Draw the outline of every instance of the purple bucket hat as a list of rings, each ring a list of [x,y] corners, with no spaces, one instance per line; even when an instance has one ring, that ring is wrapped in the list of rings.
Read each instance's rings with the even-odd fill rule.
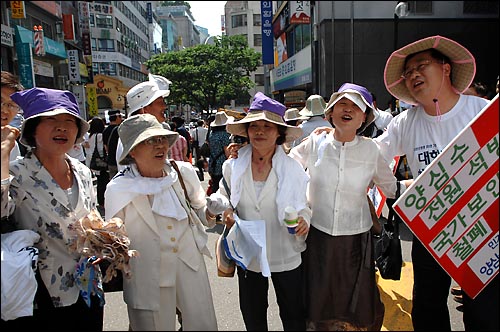
[[[17,92],[11,95],[11,99],[23,109],[25,119],[22,126],[20,142],[25,145],[29,145],[25,138],[24,131],[27,122],[34,118],[42,116],[52,116],[65,113],[72,115],[80,120],[79,136],[77,138],[76,143],[80,143],[83,142],[83,136],[88,131],[90,126],[86,120],[80,115],[79,107],[75,95],[69,91],[35,87],[33,88]]]
[[[356,104],[366,115],[366,119],[362,126],[357,131],[358,134],[363,132],[369,124],[371,124],[375,119],[373,100],[372,96],[369,90],[362,86],[356,84],[350,83],[344,83],[339,89],[338,91],[332,94],[328,103],[325,109],[325,116],[327,117],[329,113],[333,110],[333,106],[342,98],[346,98],[350,100]]]
[[[226,130],[231,134],[241,136],[247,137],[246,127],[246,123],[252,122],[260,120],[264,120],[287,128],[285,142],[290,142],[302,136],[302,129],[292,126],[287,125],[283,118],[286,110],[286,106],[279,102],[267,96],[261,92],[256,92],[248,113],[242,120],[227,124]]]

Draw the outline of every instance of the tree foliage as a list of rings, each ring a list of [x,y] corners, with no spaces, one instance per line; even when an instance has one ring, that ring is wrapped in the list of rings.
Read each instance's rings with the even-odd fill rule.
[[[187,7],[190,11],[191,7],[190,4],[186,1],[161,1],[160,4],[160,6],[178,6],[183,5]]]
[[[166,77],[173,82],[170,86],[171,92],[168,99],[170,103],[177,103],[188,104],[201,110],[216,109],[230,103],[232,99],[250,98],[248,90],[255,85],[250,79],[249,74],[255,71],[260,64],[261,54],[249,47],[244,36],[217,36],[214,45],[199,45],[178,51],[158,54],[152,57],[145,63],[151,73]]]

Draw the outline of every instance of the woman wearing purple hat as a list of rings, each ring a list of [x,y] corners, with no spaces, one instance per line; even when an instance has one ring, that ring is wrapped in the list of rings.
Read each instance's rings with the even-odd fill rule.
[[[234,213],[244,220],[265,220],[265,226],[267,259],[280,311],[280,317],[285,331],[305,331],[305,313],[303,308],[302,285],[302,263],[301,254],[305,249],[305,238],[309,229],[309,223],[311,212],[307,204],[306,191],[309,178],[301,165],[286,155],[281,145],[286,142],[291,142],[301,136],[302,129],[287,125],[283,118],[286,109],[284,105],[258,92],[255,96],[248,114],[241,120],[227,124],[227,131],[232,134],[249,138],[249,143],[238,150],[238,159],[230,159],[223,164],[223,181],[226,180],[227,188],[221,184],[219,192],[229,198],[237,213],[230,208],[223,213],[223,221],[230,228],[234,222]],[[238,274],[240,307],[247,331],[267,331],[268,285],[268,277],[264,276],[258,259],[254,259],[244,268],[237,266]],[[299,221],[295,235],[289,233],[285,224],[285,209],[290,206],[298,211]]]
[[[374,261],[374,249],[370,230],[373,224],[366,196],[368,186],[372,183],[376,184],[387,197],[393,198],[399,185],[391,170],[379,151],[374,141],[359,134],[374,120],[372,96],[365,87],[345,82],[337,92],[333,93],[325,110],[326,119],[335,127],[318,135],[313,135],[290,151],[289,155],[307,168],[310,175],[309,193],[308,197],[313,213],[310,230],[307,240],[307,249],[304,253],[305,295],[308,330],[380,330],[384,316],[384,306],[381,300],[376,281]],[[401,184],[401,191],[406,187]]]
[[[102,330],[104,297],[102,291],[93,286],[90,295],[84,287],[84,280],[77,279],[77,263],[87,258],[71,251],[69,245],[72,239],[68,230],[68,225],[89,214],[96,206],[96,197],[92,183],[91,171],[83,164],[67,155],[74,144],[82,142],[84,133],[88,131],[90,125],[81,117],[75,96],[68,91],[39,88],[33,88],[11,94],[12,100],[24,110],[25,120],[22,125],[20,142],[28,147],[27,154],[9,164],[8,157],[19,131],[9,126],[2,126],[1,169],[2,206],[1,213],[2,219],[13,214],[18,224],[18,229],[34,231],[40,235],[40,239],[35,245],[39,252],[36,274],[37,290],[33,295],[35,304],[32,316],[21,317],[8,322],[14,327],[22,326],[31,330],[44,326],[48,328],[66,328],[78,324],[78,328],[84,330]],[[94,281],[98,283],[100,278],[96,276]]]

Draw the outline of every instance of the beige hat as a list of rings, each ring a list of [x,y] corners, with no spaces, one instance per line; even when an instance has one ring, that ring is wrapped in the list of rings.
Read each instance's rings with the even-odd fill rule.
[[[129,106],[129,114],[132,115],[139,110],[149,105],[153,102],[160,97],[168,97],[170,93],[169,86],[172,82],[166,78],[158,75],[149,74],[148,76],[149,80],[145,82],[140,83],[131,88],[127,93],[127,102]]]
[[[476,70],[476,66],[474,57],[465,47],[450,39],[437,35],[422,39],[401,48],[392,53],[386,63],[384,74],[384,82],[387,90],[396,98],[412,105],[417,105],[418,103],[412,96],[406,86],[404,80],[401,76],[403,72],[407,56],[430,49],[435,49],[450,59],[451,63],[451,83],[458,93],[461,93],[469,87],[474,78]]]
[[[229,123],[234,121],[234,117],[230,116],[227,115],[226,112],[222,111],[218,111],[215,116],[215,120],[210,123],[210,127],[214,127],[225,126]]]
[[[305,116],[307,117],[324,115],[325,111],[326,104],[322,96],[318,95],[312,95],[307,98],[305,107],[299,112],[300,115]]]
[[[140,143],[151,137],[158,136],[167,136],[169,147],[173,146],[179,135],[178,133],[165,129],[161,123],[156,118],[156,117],[150,114],[138,114],[130,117],[123,121],[118,128],[118,133],[123,145],[123,151],[119,159],[119,165],[127,165],[130,161],[127,157],[132,149]]]
[[[300,120],[304,120],[308,119],[308,117],[300,115],[299,112],[300,111],[296,108],[290,108],[285,111],[284,119],[286,123],[287,121]]]

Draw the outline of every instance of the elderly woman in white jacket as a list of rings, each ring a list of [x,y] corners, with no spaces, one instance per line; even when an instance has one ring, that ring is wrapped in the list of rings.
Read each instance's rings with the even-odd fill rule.
[[[165,129],[151,114],[140,114],[128,118],[120,125],[118,132],[124,148],[118,162],[129,166],[109,182],[105,195],[106,218],[119,217],[124,221],[130,240],[130,248],[138,250],[140,257],[131,261],[132,278],[124,280],[124,299],[127,304],[131,330],[140,330],[173,331],[176,327],[176,307],[182,312],[183,330],[218,330],[210,285],[203,255],[211,256],[205,244],[208,237],[203,226],[211,227],[215,226],[215,216],[225,209],[226,205],[208,204],[213,207],[208,210],[204,191],[192,166],[185,162],[171,162],[166,160],[169,147],[177,140],[179,134]]]
[[[305,240],[309,227],[311,212],[307,204],[306,191],[309,178],[301,165],[286,155],[281,144],[292,141],[301,135],[302,129],[285,124],[283,117],[286,108],[283,104],[271,99],[259,92],[255,96],[248,113],[244,119],[227,125],[226,130],[234,135],[248,137],[250,143],[239,150],[237,159],[230,159],[223,164],[223,178],[229,187],[231,204],[236,208],[238,217],[245,220],[265,220],[267,258],[276,295],[284,330],[305,331],[305,323],[302,292],[302,267],[301,253],[305,248]],[[268,278],[263,276],[258,260],[252,259],[245,270],[238,265],[238,274],[240,307],[247,330],[267,331],[268,285]],[[295,235],[289,233],[284,222],[286,206],[291,206],[298,212],[299,220]],[[234,211],[229,209],[223,213],[223,221],[230,227],[234,222]],[[220,194],[230,197],[222,182],[218,189]]]

